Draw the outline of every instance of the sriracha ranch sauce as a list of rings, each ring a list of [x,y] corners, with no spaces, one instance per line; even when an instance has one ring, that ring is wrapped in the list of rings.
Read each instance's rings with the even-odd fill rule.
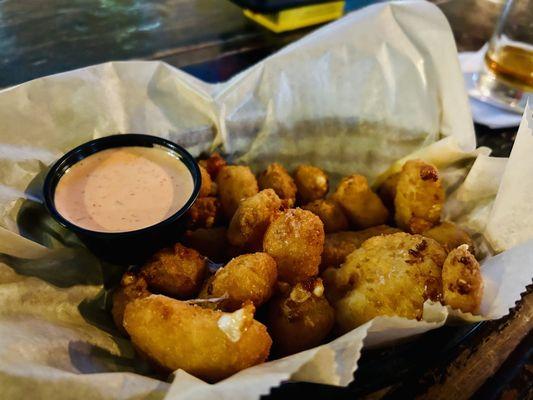
[[[60,179],[55,190],[54,200],[57,211],[66,219],[78,226],[92,231],[107,232],[125,232],[145,228],[161,222],[181,209],[192,195],[194,185],[192,176],[187,167],[180,159],[165,149],[156,147],[140,147],[132,146],[107,149],[93,154],[73,165]]]

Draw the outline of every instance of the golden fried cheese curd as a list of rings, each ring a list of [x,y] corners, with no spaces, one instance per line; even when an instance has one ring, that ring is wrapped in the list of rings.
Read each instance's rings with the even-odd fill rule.
[[[395,220],[398,226],[403,229],[412,233],[421,233],[429,229],[433,226],[439,223],[445,198],[445,194],[438,171],[436,167],[421,160],[410,160],[405,163],[401,171],[396,188],[395,205]]]
[[[354,174],[350,176],[343,178],[332,197],[341,207],[348,218],[353,225],[361,229],[383,224],[387,221],[389,215],[388,211],[378,196],[371,190],[365,177],[361,175]]]
[[[468,245],[464,244],[450,251],[444,263],[442,275],[444,303],[455,309],[475,314],[478,313],[483,294],[483,282],[479,264],[469,250]]]
[[[199,165],[205,169],[209,174],[212,180],[216,180],[218,174],[223,167],[227,165],[225,159],[221,157],[218,152],[213,153],[206,159],[199,160]]]
[[[213,195],[214,189],[213,182],[211,178],[211,177],[206,169],[200,165],[199,166],[199,167],[201,175],[201,185],[198,197],[205,197]]]
[[[215,197],[201,197],[196,200],[187,213],[187,226],[189,229],[206,228],[212,227],[220,221],[221,217],[221,208],[219,200]]]
[[[312,212],[320,218],[324,225],[324,229],[326,233],[341,231],[348,229],[348,220],[341,208],[335,201],[324,199],[319,199],[302,206],[301,208]]]
[[[214,227],[210,228],[201,228],[186,231],[185,235],[181,239],[184,245],[193,249],[194,249],[214,262],[223,262],[230,258],[231,255],[236,253],[235,249],[230,245],[227,239],[227,229],[224,227]]]
[[[230,222],[228,230],[228,240],[232,245],[247,249],[254,251],[261,250],[264,235],[272,220],[278,215],[281,205],[281,201],[273,189],[265,189],[241,202]]]
[[[218,194],[222,207],[222,209],[228,221],[230,220],[237,209],[241,201],[258,193],[258,185],[255,177],[249,167],[232,165],[223,167],[218,174],[216,182],[217,182]]]
[[[345,332],[355,328],[378,316],[398,316],[413,319],[421,319],[424,302],[428,299],[439,302],[442,297],[442,266],[446,257],[446,252],[435,240],[421,236],[404,233],[396,233],[389,235],[372,237],[364,242],[361,247],[350,254],[343,265],[338,269],[329,268],[323,273],[327,296],[335,309],[336,321],[340,331]]]
[[[394,205],[396,194],[396,189],[400,175],[400,173],[396,173],[387,177],[379,187],[378,190],[378,194],[381,199],[383,203],[388,209],[389,211],[394,212]]]
[[[326,173],[321,169],[311,165],[304,164],[297,167],[294,173],[294,179],[297,189],[297,196],[301,204],[305,204],[325,197],[329,189],[329,179]]]
[[[274,344],[275,354],[282,356],[293,354],[317,346],[327,337],[334,324],[334,311],[325,297],[323,284],[321,278],[310,278],[291,287],[274,297],[268,304],[267,325],[272,336]]]
[[[291,283],[296,283],[318,274],[324,242],[324,231],[322,221],[310,211],[297,208],[284,211],[270,224],[265,234],[263,242],[263,250],[275,259],[278,269],[279,280]]]
[[[241,307],[246,301],[250,301],[257,307],[266,302],[272,295],[277,278],[277,269],[275,261],[272,257],[265,253],[258,252],[251,254],[244,254],[233,259],[226,265],[222,268],[218,269],[215,274],[207,281],[199,295],[199,298],[217,298],[228,297],[220,303],[220,307],[227,311],[232,311]]]
[[[147,297],[151,294],[148,289],[148,286],[143,276],[130,272],[128,272],[123,275],[119,286],[114,291],[112,297],[112,307],[111,311],[114,322],[119,331],[125,334],[127,333],[123,326],[124,311],[127,304],[135,299]]]
[[[272,163],[258,176],[258,183],[260,190],[269,189],[267,188],[273,189],[278,196],[284,203],[285,207],[293,207],[295,203],[297,189],[294,180],[283,166],[277,163]]]
[[[467,245],[471,253],[475,256],[475,246],[474,242],[467,232],[462,229],[453,223],[445,221],[422,233],[424,236],[432,238],[441,244],[447,252],[449,252],[463,244]]]
[[[205,308],[161,295],[152,295],[146,298],[134,300],[127,305],[124,316],[124,326],[131,338],[133,344],[148,359],[169,371],[181,369],[199,378],[212,382],[226,378],[241,370],[263,362],[267,359],[272,342],[265,326],[254,319],[254,306],[249,304],[231,314]]]
[[[325,238],[321,267],[323,269],[329,267],[338,267],[345,261],[347,256],[360,246],[363,242],[373,236],[384,235],[401,232],[399,229],[391,227],[387,225],[379,225],[377,226],[358,231],[343,231],[327,234]]]
[[[184,299],[194,297],[199,291],[207,272],[207,263],[205,257],[201,256],[196,250],[186,247],[177,242],[174,246],[163,249],[154,254],[150,260],[142,266],[140,272],[143,276],[148,284],[149,288],[155,292],[161,293],[178,298]]]

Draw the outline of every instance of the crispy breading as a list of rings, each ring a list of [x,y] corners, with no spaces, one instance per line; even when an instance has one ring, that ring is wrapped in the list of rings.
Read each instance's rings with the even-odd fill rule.
[[[174,246],[163,249],[154,254],[150,260],[142,266],[140,272],[147,282],[150,289],[155,292],[164,294],[182,299],[190,298],[196,295],[200,289],[207,272],[207,264],[206,259],[195,250],[184,246],[177,242]]]
[[[356,232],[360,239],[362,243],[368,239],[375,236],[386,235],[397,233],[401,232],[401,230],[397,228],[386,225],[379,225],[375,226],[362,230]]]
[[[218,194],[222,207],[222,209],[228,221],[230,220],[237,209],[241,201],[258,193],[258,185],[255,177],[249,167],[245,166],[225,166],[220,171],[217,177]]]
[[[208,228],[212,227],[220,221],[221,217],[221,208],[219,200],[215,197],[201,197],[196,200],[187,213],[187,226],[189,229]]]
[[[226,296],[228,297],[220,303],[220,307],[227,311],[232,311],[241,307],[246,301],[250,301],[257,307],[266,302],[272,295],[277,278],[277,269],[275,261],[272,257],[265,253],[257,252],[259,253],[241,255],[233,259],[226,265],[222,268],[218,270],[212,278],[208,280],[199,294],[199,298],[220,298]]]
[[[345,261],[347,256],[355,250],[360,247],[363,241],[361,239],[357,231],[341,231],[325,235],[324,249],[321,260],[321,269],[324,269],[328,267],[332,267],[337,268]]]
[[[325,297],[321,278],[311,278],[299,283],[274,297],[268,304],[267,325],[274,341],[274,350],[277,355],[284,356],[308,349],[318,345],[327,337],[334,324],[334,311]]]
[[[323,199],[319,199],[302,206],[302,209],[308,210],[312,212],[320,218],[324,225],[324,229],[326,233],[330,233],[348,229],[348,220],[341,208],[335,201]]]
[[[286,282],[295,283],[317,275],[324,243],[324,231],[322,222],[318,217],[309,211],[297,208],[284,211],[270,224],[264,236],[263,249],[274,258],[278,267],[279,279]]]
[[[272,163],[258,176],[258,183],[260,190],[272,188],[278,196],[284,203],[285,207],[293,207],[295,203],[297,189],[294,180],[283,166],[277,163]]]
[[[394,205],[396,194],[396,188],[400,177],[400,173],[396,173],[387,177],[379,187],[378,190],[378,194],[381,199],[383,203],[388,209],[390,212],[394,213]]]
[[[475,246],[474,242],[468,233],[453,223],[445,221],[422,233],[422,235],[432,238],[441,244],[447,252],[449,252],[463,244],[467,245],[470,252],[475,256]]]
[[[126,307],[124,318],[124,325],[134,345],[144,355],[157,364],[170,371],[182,369],[197,377],[211,382],[223,379],[241,370],[263,362],[267,359],[272,341],[267,332],[266,327],[253,319],[254,307],[250,303],[231,314],[204,308],[160,295],[153,295],[129,303]]]
[[[398,226],[403,229],[412,233],[421,233],[429,229],[433,226],[439,223],[444,202],[445,196],[440,177],[436,167],[421,160],[410,160],[405,163],[401,171],[396,189],[395,204],[395,219]]]
[[[297,167],[294,173],[294,179],[297,189],[297,194],[300,204],[305,204],[325,197],[329,189],[329,179],[326,173],[321,169],[311,165],[304,164]]]
[[[211,154],[208,158],[199,161],[199,165],[206,169],[212,179],[215,180],[218,174],[223,167],[227,165],[225,159],[221,157],[219,153],[216,152]]]
[[[478,313],[482,298],[483,292],[483,282],[479,264],[475,258],[468,249],[468,245],[464,244],[455,249],[451,250],[444,263],[442,274],[444,301],[445,303],[455,309],[459,309],[464,312]]]
[[[140,275],[130,272],[128,272],[123,275],[119,286],[113,291],[112,300],[112,307],[111,311],[114,322],[116,326],[122,333],[127,334],[127,333],[123,326],[124,311],[127,304],[135,299],[147,297],[151,294],[148,290],[148,286],[144,278]]]
[[[281,205],[281,201],[273,189],[265,189],[241,202],[230,222],[227,234],[229,242],[233,245],[253,251],[258,251],[262,250],[262,243],[265,232],[273,219],[278,215]]]
[[[335,308],[337,325],[342,332],[348,331],[380,315],[397,316],[414,319],[422,317],[423,303],[427,300],[440,301],[442,297],[442,265],[446,257],[446,251],[433,239],[401,232],[389,235],[372,237],[364,242],[361,247],[350,254],[343,265],[338,269],[329,268],[324,273],[326,293]]]
[[[369,228],[359,231],[342,231],[329,234],[326,234],[322,256],[321,268],[324,269],[328,267],[338,267],[345,261],[347,256],[359,247],[364,241],[373,236],[390,234],[400,232],[400,230],[386,225],[380,225]]]
[[[216,193],[215,192],[215,187],[213,186],[213,182],[211,178],[211,177],[206,169],[200,165],[199,166],[199,167],[201,175],[201,185],[198,197],[204,197],[211,196]]]
[[[215,262],[223,262],[229,259],[233,255],[238,253],[234,247],[230,245],[227,239],[227,229],[224,227],[216,227],[212,228],[201,228],[194,230],[187,230],[182,239],[183,244],[197,251],[204,256]]]
[[[362,229],[386,223],[389,216],[388,211],[379,198],[371,189],[365,176],[355,174],[350,176],[343,178],[332,197],[339,204],[350,221],[357,228]]]

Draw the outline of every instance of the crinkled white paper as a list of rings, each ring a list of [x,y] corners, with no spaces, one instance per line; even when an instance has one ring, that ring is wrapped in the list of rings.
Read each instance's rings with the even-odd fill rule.
[[[533,276],[533,234],[523,223],[528,205],[533,204],[533,195],[518,178],[526,169],[532,127],[522,126],[510,161],[488,157],[486,148],[475,150],[475,138],[453,38],[444,16],[430,3],[418,1],[370,6],[322,28],[225,83],[211,86],[161,62],[121,62],[109,63],[43,78],[0,92],[0,398],[169,399],[255,399],[283,381],[291,379],[345,386],[352,380],[361,349],[416,335],[443,325],[449,319],[468,321],[505,316]],[[250,163],[256,171],[275,160],[290,168],[303,161],[323,166],[334,179],[353,172],[365,173],[375,184],[408,157],[421,157],[436,164],[442,171],[449,198],[445,216],[460,223],[472,233],[487,256],[483,269],[486,287],[482,308],[484,317],[465,315],[437,304],[426,303],[422,322],[390,317],[377,318],[327,344],[292,356],[250,368],[216,384],[208,384],[182,371],[176,371],[171,384],[148,376],[149,370],[135,358],[129,341],[119,336],[103,306],[102,268],[108,276],[114,271],[86,251],[73,236],[53,223],[40,204],[39,180],[46,166],[72,147],[97,137],[129,131],[163,136],[184,145],[195,155],[219,146],[236,161]],[[507,212],[519,198],[522,206]],[[491,258],[494,250],[508,250]],[[502,231],[511,238],[505,243]]]

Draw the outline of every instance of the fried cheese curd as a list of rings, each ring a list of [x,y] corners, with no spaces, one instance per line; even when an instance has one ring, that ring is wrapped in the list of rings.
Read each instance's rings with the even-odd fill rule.
[[[148,286],[143,276],[130,272],[128,272],[123,275],[119,286],[114,291],[112,297],[112,307],[111,311],[114,322],[119,331],[124,334],[127,333],[123,326],[124,311],[127,304],[135,299],[147,297],[151,294],[148,289]]]
[[[206,197],[215,194],[215,187],[210,175],[206,169],[200,165],[199,166],[199,167],[201,175],[201,185],[198,197]]]
[[[163,249],[154,254],[150,260],[141,267],[140,273],[145,279],[150,289],[156,292],[183,299],[195,296],[199,291],[207,272],[207,263],[205,257],[201,256],[196,250],[186,247],[177,242],[174,246]]]
[[[169,371],[181,369],[201,379],[212,382],[226,378],[241,370],[263,362],[267,359],[272,342],[265,326],[254,319],[254,306],[250,303],[231,314],[209,309],[160,295],[152,295],[145,298],[132,301],[126,307],[124,315],[124,326],[136,348],[153,363]]]
[[[401,171],[396,188],[395,204],[395,220],[398,226],[404,230],[413,233],[421,233],[429,229],[433,226],[439,223],[445,198],[445,194],[438,171],[436,167],[421,160],[410,160],[405,163]]]
[[[364,241],[374,236],[391,234],[401,232],[399,229],[391,227],[387,225],[380,225],[373,227],[358,231],[341,231],[325,235],[324,249],[322,255],[321,269],[324,269],[328,267],[339,267],[346,259],[348,255],[361,246]]]
[[[395,173],[386,178],[383,182],[378,189],[378,194],[381,199],[383,203],[388,209],[389,211],[394,212],[394,203],[396,195],[396,189],[400,175],[400,173]]]
[[[322,221],[315,215],[309,211],[298,208],[284,211],[270,224],[265,234],[263,242],[263,251],[272,256],[277,263],[279,280],[293,284],[318,274],[325,236]]]
[[[232,165],[230,166],[224,166],[217,175],[217,181],[218,194],[225,217],[229,221],[237,209],[241,201],[258,193],[258,185],[255,177],[249,167],[243,166]]]
[[[381,200],[371,189],[366,178],[361,175],[353,174],[353,175],[343,178],[332,197],[341,207],[352,224],[358,228],[362,229],[386,223],[389,216],[388,210],[383,204]]]
[[[214,152],[206,159],[199,160],[199,165],[205,169],[209,174],[212,180],[216,180],[218,174],[223,167],[227,165],[226,161],[223,157],[222,158],[218,152]]]
[[[227,229],[224,227],[215,227],[211,228],[201,228],[193,230],[188,230],[182,238],[183,244],[197,251],[201,254],[207,257],[212,261],[217,262],[224,262],[233,254],[237,252],[229,243],[227,239]]]
[[[335,201],[324,199],[319,199],[302,206],[301,208],[312,212],[320,218],[324,225],[324,229],[326,233],[341,231],[348,229],[348,220],[341,208]]]
[[[361,247],[350,254],[343,265],[338,269],[329,268],[324,273],[326,293],[336,312],[336,321],[340,332],[345,332],[355,328],[378,316],[398,316],[413,319],[421,319],[424,302],[428,299],[439,302],[442,298],[442,266],[446,257],[446,252],[435,240],[421,236],[404,233],[396,233],[389,235],[372,237],[364,242]]]
[[[326,173],[320,168],[310,165],[303,164],[297,167],[294,173],[294,179],[297,189],[297,196],[301,204],[305,204],[325,197],[329,189],[329,179]]]
[[[274,352],[280,356],[290,355],[319,345],[329,334],[334,324],[334,311],[325,297],[323,284],[321,278],[311,278],[283,290],[268,303],[267,320],[267,325],[272,336],[274,344]]]
[[[196,200],[187,213],[187,226],[189,229],[206,228],[212,227],[220,221],[221,213],[221,208],[219,200],[215,197],[201,197]]]
[[[272,163],[259,175],[258,180],[259,190],[269,189],[273,189],[277,195],[283,202],[285,206],[289,208],[294,206],[296,199],[296,195],[297,189],[294,180],[283,166],[277,163]]]
[[[481,302],[483,293],[483,282],[479,264],[469,250],[468,245],[464,244],[450,251],[444,263],[442,276],[444,303],[455,309],[474,314],[479,312]]]
[[[265,232],[273,219],[277,216],[281,207],[281,200],[273,189],[264,189],[258,193],[241,201],[229,224],[228,233],[228,240],[233,245],[253,251],[262,250],[262,243]]]
[[[445,221],[422,233],[424,236],[432,238],[441,244],[447,252],[449,252],[463,244],[467,245],[470,252],[475,256],[475,246],[474,242],[468,233],[453,223]]]
[[[248,300],[258,307],[267,301],[272,295],[277,278],[277,270],[276,263],[272,257],[265,253],[257,252],[259,253],[241,255],[233,259],[226,265],[218,270],[206,283],[199,294],[199,298],[218,298],[227,297],[218,304],[224,310],[229,311],[233,311],[239,308]]]

